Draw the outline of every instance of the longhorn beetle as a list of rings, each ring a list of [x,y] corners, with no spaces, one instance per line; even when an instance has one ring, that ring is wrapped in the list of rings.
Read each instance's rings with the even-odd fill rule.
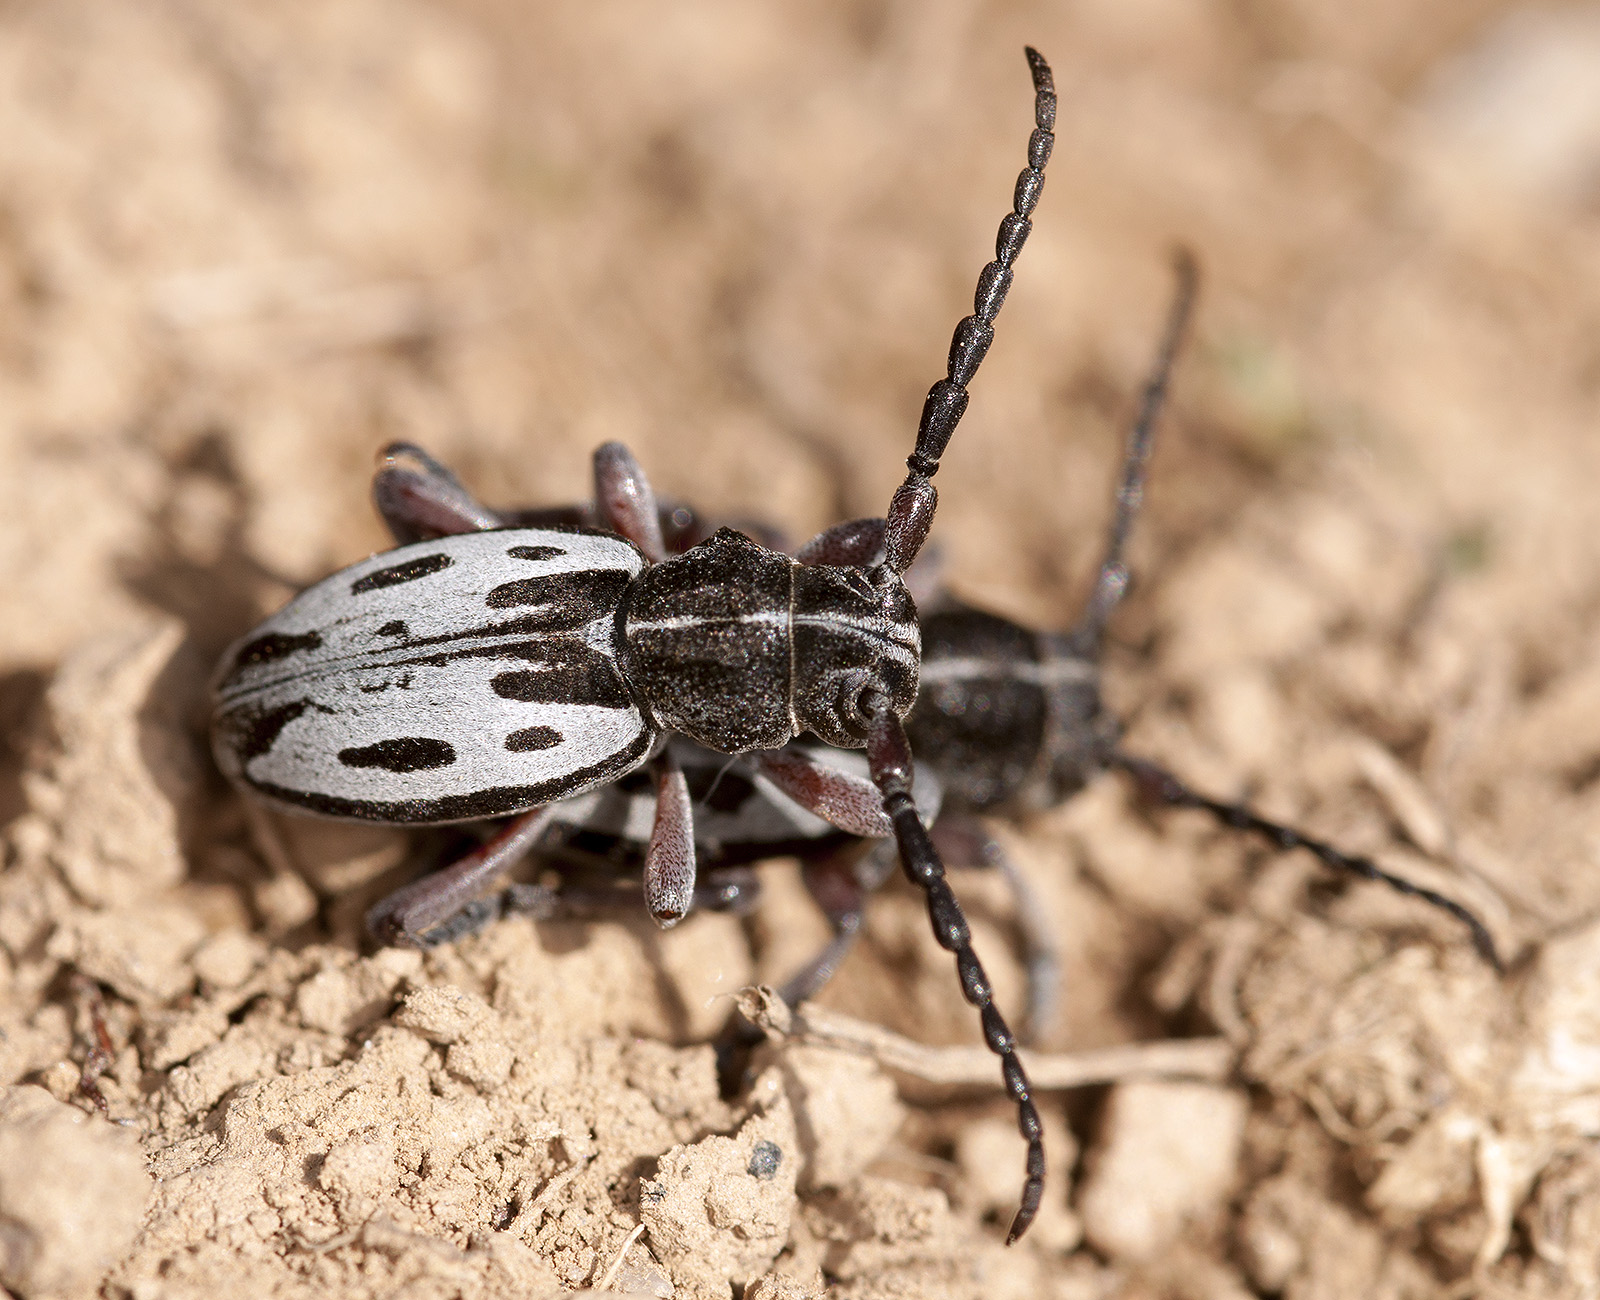
[[[804,879],[836,930],[834,940],[782,986],[781,993],[792,1005],[812,995],[825,983],[847,951],[860,919],[859,899],[885,879],[894,861],[867,842],[793,802],[763,770],[772,758],[727,757],[679,736],[668,739],[672,760],[681,768],[692,803],[697,883],[690,908],[745,913],[757,903],[761,885],[747,864],[788,853],[802,858]],[[654,782],[639,768],[616,781],[554,803],[541,840],[526,851],[563,870],[560,890],[517,884],[468,898],[451,869],[431,874],[381,901],[368,912],[368,928],[375,936],[431,945],[458,938],[511,911],[548,918],[603,915],[637,903],[637,892],[617,877],[640,872],[657,808]],[[373,499],[400,544],[438,535],[438,502],[451,502],[452,518],[470,517],[495,528],[592,526],[602,517],[593,504],[496,510],[475,499],[447,468],[414,444],[396,443],[384,449],[372,486]],[[801,739],[791,742],[787,756],[832,769],[837,780],[871,780],[861,753]],[[708,537],[705,524],[688,506],[662,504],[658,513],[667,552],[679,554]],[[935,823],[942,798],[942,782],[920,756],[914,764],[918,811],[927,826]],[[395,916],[420,904],[432,915],[448,904],[459,909],[422,933],[396,933]],[[779,530],[748,522],[778,550],[787,545]],[[494,882],[473,870],[470,887],[482,890]],[[1026,890],[1026,883],[1001,861],[1015,889]],[[886,818],[873,837],[893,835]]]
[[[979,275],[972,313],[955,327],[945,375],[928,391],[906,477],[883,517],[831,526],[790,558],[727,528],[680,555],[667,556],[651,487],[626,448],[609,443],[595,453],[596,503],[613,532],[554,528],[499,530],[452,496],[411,499],[415,531],[441,534],[362,561],[311,587],[226,652],[214,682],[213,748],[222,771],[255,793],[294,809],[373,822],[425,824],[516,814],[496,839],[450,871],[468,898],[539,837],[552,815],[547,805],[653,764],[658,808],[643,868],[648,905],[662,923],[680,919],[694,897],[692,810],[684,778],[663,741],[672,732],[729,755],[762,750],[760,766],[785,793],[840,827],[872,834],[888,820],[907,876],[924,891],[935,936],[954,957],[965,997],[977,1008],[1027,1145],[1024,1188],[1007,1240],[1020,1238],[1037,1214],[1046,1175],[1042,1130],[1030,1083],[911,791],[912,755],[901,719],[915,701],[921,642],[914,603],[902,579],[928,536],[938,499],[931,480],[968,403],[967,388],[985,356],[1037,203],[1052,146],[1056,99],[1048,63],[1029,47],[1036,124],[992,260]],[[847,779],[782,747],[803,731],[845,748],[865,748],[871,784]],[[416,934],[459,909],[450,895],[429,891],[398,897],[388,919],[394,934]]]
[[[978,819],[980,815],[1032,812],[1064,803],[1104,770],[1118,768],[1131,776],[1144,797],[1164,804],[1202,809],[1226,826],[1259,834],[1281,852],[1304,847],[1326,865],[1419,897],[1463,921],[1482,957],[1499,967],[1494,943],[1480,920],[1456,902],[1240,804],[1204,796],[1158,765],[1120,748],[1120,723],[1103,709],[1099,668],[1108,620],[1129,581],[1123,553],[1144,494],[1144,479],[1158,418],[1194,300],[1197,277],[1192,257],[1180,254],[1175,300],[1127,442],[1107,547],[1084,615],[1067,634],[1032,629],[937,593],[921,599],[922,659],[917,703],[905,721],[918,764],[919,805],[929,820],[949,792],[931,834],[950,864],[999,867],[1016,894],[1028,969],[1028,1026],[1036,1035],[1051,1024],[1059,964],[1056,947],[1022,878]],[[820,988],[843,958],[860,927],[865,897],[885,876],[882,863],[828,823],[773,798],[774,786],[758,773],[683,742],[676,750],[697,805],[698,856],[713,872],[695,906],[743,910],[754,902],[757,882],[737,868],[762,857],[793,853],[801,858],[803,878],[835,930],[833,940],[783,986],[786,999],[800,1001]],[[647,841],[654,800],[637,776],[560,804],[552,838],[536,847],[546,858],[636,868]],[[495,902],[474,901],[473,910],[439,931],[452,934],[481,923],[503,904],[548,914],[614,904],[627,892],[563,882],[559,896],[517,885]],[[403,493],[471,498],[449,472],[414,447],[396,446],[374,481],[380,503]],[[472,509],[499,520],[588,522],[593,512],[579,507],[496,513],[474,501]],[[690,544],[702,526],[691,511],[661,511],[678,550]],[[822,749],[815,761],[836,767],[854,756]],[[386,902],[374,911],[380,925],[391,909]]]

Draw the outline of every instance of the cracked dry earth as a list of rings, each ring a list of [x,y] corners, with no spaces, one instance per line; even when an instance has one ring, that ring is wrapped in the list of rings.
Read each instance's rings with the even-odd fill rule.
[[[1592,523],[1600,381],[1600,7],[1450,0],[1225,6],[1143,1],[519,6],[496,0],[153,5],[21,0],[0,25],[0,1284],[19,1297],[555,1297],[588,1291],[675,1297],[1581,1297],[1600,1285],[1600,539]],[[944,1083],[908,1045],[970,1047],[978,1028],[909,888],[887,887],[821,1006],[857,1038],[799,1029],[764,1049],[748,1091],[723,1099],[709,1046],[741,987],[781,979],[826,936],[790,861],[767,864],[754,917],[701,916],[664,935],[640,918],[581,925],[512,920],[425,955],[365,944],[362,909],[443,847],[437,838],[266,815],[223,785],[204,750],[205,678],[222,647],[301,586],[384,545],[364,495],[375,448],[397,437],[424,443],[493,503],[576,501],[598,442],[624,438],[666,495],[801,535],[884,507],[1021,161],[1029,111],[1023,44],[1050,55],[1061,94],[1058,144],[1035,230],[943,474],[936,536],[956,592],[1035,626],[1066,627],[1082,601],[1105,524],[1118,447],[1163,313],[1171,244],[1195,248],[1207,280],[1134,545],[1135,590],[1114,624],[1106,684],[1135,750],[1442,890],[1482,914],[1510,959],[1503,977],[1484,967],[1449,917],[1219,832],[1196,814],[1156,814],[1108,777],[1063,808],[999,830],[1064,948],[1062,1013],[1034,1060],[1176,1039],[1189,1068],[1116,1067],[1042,1098],[1053,1169],[1041,1221],[1018,1247],[1002,1246],[1023,1156],[992,1065]],[[957,884],[1005,1008],[1022,1003],[1015,908],[997,880],[962,872]]]

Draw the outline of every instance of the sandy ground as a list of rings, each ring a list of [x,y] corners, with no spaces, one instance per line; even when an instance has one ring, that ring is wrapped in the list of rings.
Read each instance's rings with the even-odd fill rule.
[[[1592,1296],[1600,1283],[1600,537],[1590,520],[1600,458],[1600,6],[1521,9],[1498,0],[1015,3],[366,4],[48,1],[0,13],[0,820],[0,1281],[20,1296],[553,1296],[587,1288],[699,1298]],[[944,474],[937,536],[959,593],[1035,625],[1066,626],[1086,592],[1123,430],[1169,294],[1168,249],[1181,239],[1202,257],[1206,296],[1161,443],[1106,671],[1134,748],[1449,892],[1483,914],[1512,961],[1497,978],[1445,916],[1221,834],[1195,814],[1150,814],[1113,779],[1003,838],[1038,890],[1067,954],[1062,1022],[1039,1047],[1053,1054],[1175,1038],[1226,1040],[1209,1072],[1045,1093],[1053,1169],[1041,1222],[1019,1247],[1002,1246],[1022,1153],[989,1065],[973,1086],[928,1085],[893,1062],[797,1034],[771,1049],[747,1095],[719,1098],[708,1041],[742,986],[783,976],[824,932],[781,862],[755,918],[551,926],[516,920],[429,955],[363,947],[360,911],[416,865],[408,836],[264,816],[223,785],[204,752],[204,680],[220,648],[300,586],[384,544],[365,497],[374,448],[398,436],[427,444],[491,502],[577,500],[599,441],[625,438],[665,493],[805,534],[842,516],[881,512],[1021,161],[1030,116],[1023,43],[1051,56],[1061,94],[1059,140],[1035,231]],[[940,1046],[977,1042],[975,1021],[908,888],[875,899],[865,940],[821,1000],[835,1011]],[[1015,915],[994,880],[959,882],[1005,1006],[1021,1008]],[[99,1074],[110,1124],[78,1089],[85,1062]]]

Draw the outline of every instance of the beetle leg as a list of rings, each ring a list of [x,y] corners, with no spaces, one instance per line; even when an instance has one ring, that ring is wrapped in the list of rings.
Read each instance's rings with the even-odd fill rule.
[[[614,886],[572,886],[565,883],[556,888],[538,884],[513,883],[500,892],[472,900],[453,915],[419,935],[420,945],[430,947],[473,935],[503,917],[524,916],[539,921],[577,921],[638,916],[642,891],[637,883]],[[752,912],[758,903],[762,887],[754,872],[746,868],[729,868],[711,873],[708,881],[695,887],[691,910],[722,912],[742,916]]]
[[[637,916],[641,895],[638,882],[625,882],[611,886],[576,885],[563,881],[557,889],[550,891],[556,910],[545,912],[543,901],[533,896],[531,911],[541,919],[593,919],[618,915]],[[755,872],[745,866],[713,869],[695,884],[689,910],[693,912],[708,911],[744,916],[752,912],[759,902],[761,887]],[[505,909],[508,914],[525,910],[517,891],[536,887],[514,885],[509,888]]]
[[[530,916],[538,920],[562,919],[564,915],[562,901],[555,891],[539,885],[512,884],[499,892],[471,899],[450,916],[415,935],[407,945],[428,948],[453,942],[479,932],[504,917],[512,915]]]
[[[869,838],[885,838],[893,834],[893,828],[883,809],[881,798],[871,781],[851,775],[813,759],[791,747],[752,754],[758,771],[802,807],[849,834]]]
[[[667,554],[663,539],[660,518],[653,491],[642,468],[629,450],[621,442],[607,442],[594,452],[595,509],[604,524],[634,543],[652,563],[661,562]]]
[[[506,823],[487,843],[441,871],[432,873],[392,893],[370,908],[365,918],[368,931],[381,942],[412,947],[427,946],[426,934],[455,916],[488,891],[494,881],[534,847],[554,818],[553,806],[525,812]]]
[[[795,553],[795,559],[805,565],[829,565],[867,568],[882,561],[885,521],[881,518],[862,518],[837,524],[816,535]]]
[[[693,904],[693,909],[727,913],[742,917],[752,913],[760,901],[761,887],[759,878],[753,870],[745,867],[732,867],[713,872],[707,880],[696,887]]]
[[[383,448],[372,485],[375,507],[400,545],[441,536],[505,527],[504,517],[478,502],[447,468],[413,444],[397,442]]]
[[[512,885],[503,894],[502,912],[506,915],[528,913],[539,919],[580,920],[637,916],[642,893],[638,882],[624,882],[614,885],[575,885],[565,880],[554,890],[542,886]],[[742,866],[712,870],[695,884],[689,908],[691,912],[709,911],[744,916],[753,911],[759,902],[761,887],[755,872]]]
[[[779,989],[780,995],[791,1007],[810,999],[830,980],[853,946],[860,931],[868,887],[858,875],[859,845],[852,844],[818,859],[801,862],[802,881],[833,929],[833,937],[819,953],[786,980]]]
[[[518,509],[505,509],[497,512],[503,521],[506,528],[552,528],[595,527],[595,517],[592,507],[585,505],[537,507]]]
[[[953,864],[997,870],[1008,885],[1013,900],[1016,922],[1021,934],[1028,998],[1023,1040],[1033,1043],[1053,1029],[1058,1011],[1062,966],[1060,949],[1037,891],[1017,867],[1000,843],[978,819],[952,814],[939,816],[930,833],[941,854]]]
[[[797,561],[809,565],[833,565],[869,568],[883,562],[885,557],[884,541],[886,522],[883,518],[862,518],[834,525],[813,537],[793,555]],[[942,581],[944,567],[940,548],[934,543],[924,547],[917,560],[904,576],[904,581],[919,609],[924,610],[938,603],[943,596]]]
[[[664,929],[674,925],[689,912],[694,902],[696,867],[691,800],[681,767],[668,753],[656,758],[657,802],[654,823],[644,862],[644,890],[647,910]]]
[[[780,997],[792,1007],[811,998],[830,980],[855,943],[861,927],[865,896],[881,885],[893,867],[894,855],[881,853],[887,843],[879,842],[863,857],[859,839],[801,863],[803,883],[835,932],[826,945],[777,989]],[[729,1019],[716,1044],[719,1080],[725,1096],[731,1096],[744,1086],[750,1051],[766,1037],[762,1029],[736,1014]]]

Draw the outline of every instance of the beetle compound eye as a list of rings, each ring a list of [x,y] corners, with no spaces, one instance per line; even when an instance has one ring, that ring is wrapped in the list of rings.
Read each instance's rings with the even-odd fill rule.
[[[845,573],[845,581],[850,588],[865,601],[875,603],[881,599],[881,593],[873,584],[866,572],[858,569],[847,569]]]

